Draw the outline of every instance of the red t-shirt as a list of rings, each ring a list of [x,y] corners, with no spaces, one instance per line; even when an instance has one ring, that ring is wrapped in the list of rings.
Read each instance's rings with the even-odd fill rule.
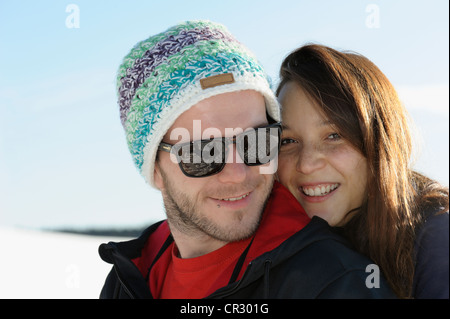
[[[149,287],[154,298],[161,299],[204,298],[218,289],[227,285],[239,258],[249,245],[253,238],[250,238],[242,241],[229,243],[219,249],[200,257],[185,259],[179,258],[176,245],[172,243],[164,252],[153,266],[149,275]],[[246,256],[243,266],[236,280],[241,278],[249,262],[264,253],[274,249],[291,236],[303,228],[310,220],[301,206],[288,190],[276,181],[271,196],[266,206],[263,217]],[[142,256],[133,260],[145,278],[149,268],[163,244],[169,236],[170,232],[167,222],[163,222],[149,238],[142,252]]]

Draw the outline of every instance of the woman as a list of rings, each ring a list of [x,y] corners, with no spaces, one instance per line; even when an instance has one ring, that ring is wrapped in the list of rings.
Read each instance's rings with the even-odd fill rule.
[[[279,159],[278,177],[304,207],[310,217],[316,215],[326,220],[342,232],[358,250],[374,260],[384,273],[393,289],[400,298],[448,298],[449,245],[448,189],[409,168],[412,145],[407,116],[394,88],[382,72],[368,58],[352,53],[343,53],[321,45],[307,45],[291,53],[282,63],[277,94],[282,106],[283,130],[282,144]]]

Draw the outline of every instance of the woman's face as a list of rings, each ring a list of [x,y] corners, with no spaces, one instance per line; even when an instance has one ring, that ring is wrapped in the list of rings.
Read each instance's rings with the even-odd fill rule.
[[[364,156],[346,140],[340,137],[339,131],[326,117],[320,110],[318,105],[311,99],[299,85],[293,82],[289,82],[280,90],[279,98],[282,108],[283,129],[281,150],[279,156],[278,177],[281,183],[287,187],[305,209],[309,217],[318,216],[324,219],[332,226],[341,226],[349,220],[343,217],[353,209],[360,207],[366,197],[367,189],[367,162]]]

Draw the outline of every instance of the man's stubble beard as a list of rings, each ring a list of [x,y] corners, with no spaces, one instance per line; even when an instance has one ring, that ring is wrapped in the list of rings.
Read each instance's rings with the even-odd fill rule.
[[[185,193],[178,191],[168,179],[166,174],[161,170],[161,174],[165,189],[162,193],[169,226],[174,227],[180,232],[188,236],[196,237],[206,235],[214,239],[225,242],[234,242],[246,239],[252,236],[258,228],[263,215],[264,209],[270,196],[271,190],[273,186],[274,178],[270,181],[265,189],[266,194],[261,203],[257,216],[253,222],[244,229],[238,229],[235,227],[227,228],[219,225],[205,216],[200,216],[195,203]],[[247,213],[242,211],[234,212],[238,217],[242,221],[242,214]],[[255,189],[250,186],[257,186],[255,185],[248,185],[246,189]],[[232,193],[232,191],[228,190],[228,193]]]

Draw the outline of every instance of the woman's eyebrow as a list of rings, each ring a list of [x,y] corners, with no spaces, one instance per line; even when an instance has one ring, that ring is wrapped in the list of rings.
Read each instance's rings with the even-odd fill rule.
[[[320,125],[321,126],[334,126],[335,124],[329,120],[325,120],[321,122]]]
[[[328,120],[324,120],[319,123],[319,126],[332,126],[335,124],[332,121]],[[282,129],[285,130],[291,130],[291,128],[287,124],[282,122]]]

